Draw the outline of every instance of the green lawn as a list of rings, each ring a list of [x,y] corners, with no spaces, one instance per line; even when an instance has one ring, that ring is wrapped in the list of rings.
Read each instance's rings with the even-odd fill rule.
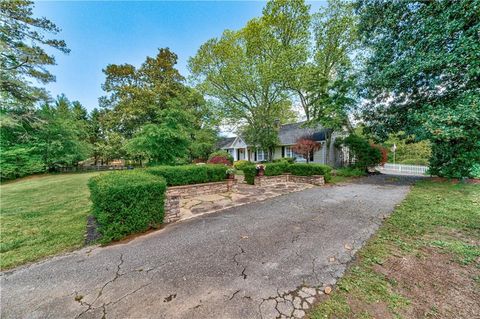
[[[0,185],[1,205],[0,223],[1,227],[0,246],[0,265],[1,269],[9,268],[47,256],[81,247],[83,244],[86,225],[86,218],[90,209],[89,191],[87,185],[88,178],[100,174],[97,172],[91,173],[52,175],[28,178]]]
[[[359,251],[357,260],[353,263],[330,296],[317,305],[309,315],[310,319],[331,318],[400,318],[407,317],[437,318],[448,317],[450,310],[477,313],[480,308],[468,309],[480,296],[480,185],[456,184],[445,182],[421,181],[415,186],[407,197],[381,227],[375,236]],[[462,288],[456,300],[452,289]]]

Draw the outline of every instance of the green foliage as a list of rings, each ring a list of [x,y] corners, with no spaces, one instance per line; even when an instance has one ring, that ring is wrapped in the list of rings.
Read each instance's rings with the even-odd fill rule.
[[[0,179],[1,181],[14,179],[25,176],[45,172],[46,168],[40,156],[35,154],[35,153],[31,146],[25,145],[26,146],[19,145],[21,146],[14,146],[6,150],[3,150],[0,158]]]
[[[348,115],[355,102],[354,93],[356,83],[354,66],[351,57],[355,57],[358,39],[357,30],[357,18],[354,12],[354,5],[351,1],[329,0],[327,6],[320,8],[319,12],[312,16],[312,26],[314,42],[311,49],[312,57],[306,61],[302,68],[296,68],[296,79],[291,88],[295,88],[294,93],[299,95],[301,105],[305,112],[307,120],[332,129],[339,129],[345,126],[349,126]]]
[[[354,134],[351,134],[340,142],[344,145],[349,148],[350,155],[354,157],[355,161],[352,165],[355,167],[365,170],[369,167],[372,167],[378,164],[382,161],[382,153],[378,148],[374,147],[364,138]]]
[[[0,160],[1,180],[11,179],[49,170],[53,170],[59,166],[70,166],[75,165],[80,161],[86,159],[92,150],[88,142],[87,122],[82,115],[86,110],[77,102],[72,103],[63,95],[58,97],[54,104],[45,104],[36,109],[2,109],[0,130],[1,134],[0,144],[2,152],[2,156]]]
[[[295,163],[295,158],[279,158],[281,159],[276,159],[272,161],[272,163],[285,162],[289,164],[291,164]]]
[[[286,68],[296,68],[296,59],[305,59],[306,49],[302,44],[308,37],[308,27],[309,19],[308,8],[303,1],[269,1],[266,6],[261,18],[250,20],[245,27],[238,31],[226,30],[220,38],[211,39],[202,45],[195,56],[189,60],[189,68],[201,91],[218,101],[216,107],[228,123],[243,123],[241,130],[247,143],[268,150],[278,141],[277,122],[283,122],[293,117],[291,102],[283,85],[285,81]]]
[[[51,169],[57,166],[71,166],[87,158],[91,151],[90,146],[85,140],[86,136],[82,121],[75,118],[75,114],[69,101],[64,97],[60,95],[55,106],[51,106],[47,104],[43,105],[38,112],[38,114],[42,122],[35,134],[35,149],[42,158],[46,166]]]
[[[437,109],[433,109],[433,105],[429,107],[428,117],[427,114],[422,115],[429,138],[432,142],[432,156],[430,160],[429,171],[432,175],[443,176],[453,178],[472,177],[470,173],[474,165],[480,163],[480,92],[475,95],[462,96],[459,100],[452,101],[448,107],[442,107]]]
[[[233,164],[234,167],[238,170],[244,170],[242,169],[246,166],[248,166],[252,164],[250,161],[246,160],[238,160],[240,161],[235,161]]]
[[[252,164],[253,165],[246,165],[243,167],[243,171],[245,178],[245,182],[246,180],[247,184],[254,185],[254,180],[257,173],[256,165]]]
[[[357,168],[351,167],[348,167],[344,168],[340,168],[336,170],[336,174],[337,176],[348,177],[355,177],[364,176],[366,175],[365,171]]]
[[[364,120],[370,132],[380,139],[385,139],[389,133],[401,131],[408,135],[414,135],[419,140],[427,139],[432,143],[431,173],[447,177],[468,177],[472,167],[478,160],[480,152],[479,138],[480,126],[480,115],[478,86],[480,75],[480,61],[476,53],[480,51],[480,42],[477,35],[480,31],[479,0],[447,1],[383,1],[365,0],[358,3],[358,11],[360,18],[360,30],[365,49],[369,51],[362,88],[363,97],[370,102],[362,106]]]
[[[99,226],[99,230],[102,235],[101,241],[105,243],[114,240],[120,239],[130,234],[144,231],[152,227],[157,227],[163,222],[164,212],[164,201],[166,186],[165,180],[160,177],[152,175],[142,171],[118,171],[100,175],[90,179],[88,184],[91,194],[91,199],[93,203],[93,213]]]
[[[431,145],[429,141],[425,140],[416,142],[416,139],[413,137],[406,137],[401,132],[396,134],[390,134],[388,139],[383,143],[383,147],[384,146],[391,150],[391,149],[395,143],[396,148],[395,155],[395,162],[397,163],[419,165],[428,165],[429,158],[431,157]],[[394,155],[393,151],[388,152],[388,162],[393,163],[393,159]]]
[[[220,181],[225,180],[227,167],[220,165],[215,165],[203,164],[201,165],[169,166],[156,166],[147,169],[146,172],[157,176],[161,176],[165,179],[168,186],[195,184]]]
[[[296,163],[288,166],[288,170],[291,174],[301,176],[323,175],[326,182],[331,181],[331,176],[332,168],[328,165],[309,163],[310,164],[302,163]]]
[[[263,164],[263,165],[265,169],[265,173],[264,171],[265,176],[274,176],[283,174],[287,172],[288,172],[288,168],[289,166],[288,162],[284,161],[280,161],[282,162],[273,163],[269,163]]]
[[[208,159],[210,160],[215,157],[222,157],[226,159],[231,163],[233,163],[233,156],[228,152],[224,150],[219,150],[214,152],[213,152],[209,155]]]
[[[164,125],[147,124],[127,143],[126,148],[127,152],[133,156],[142,157],[149,160],[149,163],[154,164],[174,164],[179,159],[183,158],[187,155],[189,143],[187,136],[181,130],[177,130]]]
[[[17,108],[32,104],[42,99],[47,99],[48,95],[44,89],[33,86],[30,80],[34,79],[42,85],[56,80],[46,67],[55,64],[55,57],[48,52],[53,48],[67,54],[70,51],[63,40],[47,39],[46,34],[56,35],[60,30],[56,25],[45,17],[37,18],[33,16],[33,1],[19,0],[15,1],[0,1],[0,33],[1,45],[0,64],[1,68],[0,87],[0,107]]]
[[[480,179],[480,163],[477,163],[473,165],[470,171],[470,176],[473,178]]]

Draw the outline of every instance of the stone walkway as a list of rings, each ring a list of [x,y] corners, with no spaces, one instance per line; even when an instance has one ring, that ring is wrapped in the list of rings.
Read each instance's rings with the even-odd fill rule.
[[[224,209],[260,201],[278,196],[311,188],[316,186],[310,184],[296,183],[285,183],[268,186],[259,187],[254,185],[249,185],[245,183],[239,183],[236,191],[207,195],[202,195],[186,198],[180,200],[180,220],[184,220],[196,216],[214,212]]]

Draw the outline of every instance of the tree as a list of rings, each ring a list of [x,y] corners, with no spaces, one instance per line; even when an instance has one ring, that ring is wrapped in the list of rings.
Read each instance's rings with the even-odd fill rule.
[[[293,146],[292,149],[295,153],[300,155],[304,158],[305,158],[307,162],[308,164],[312,155],[317,151],[321,148],[321,147],[320,143],[316,142],[312,137],[304,136],[306,137],[299,138]]]
[[[370,143],[366,138],[359,136],[355,134],[350,134],[349,136],[343,139],[338,139],[338,143],[342,144],[348,148],[350,155],[349,162],[352,166],[359,168],[368,172],[369,168],[371,168],[379,164],[381,164],[384,159],[386,160],[386,153],[385,155],[385,159],[382,153],[382,148]]]
[[[313,124],[321,124],[326,127],[337,129],[348,125],[348,114],[355,101],[353,94],[355,82],[352,59],[357,46],[356,18],[354,12],[352,3],[339,0],[329,0],[328,5],[312,16],[311,28],[313,35],[313,43],[301,41],[305,47],[301,52],[310,52],[309,56],[295,67],[285,71],[289,74],[286,88],[298,97],[298,101],[304,112],[307,120]]]
[[[46,37],[46,33],[57,34],[60,30],[54,23],[45,18],[35,18],[32,11],[33,1],[18,0],[14,1],[0,1],[0,45],[2,49],[0,55],[0,85],[1,107],[24,107],[47,97],[46,91],[33,85],[30,81],[35,80],[42,84],[53,82],[55,78],[45,67],[56,63],[53,55],[47,53],[48,49],[52,48],[68,54],[69,50],[63,40],[50,39]]]
[[[421,140],[429,140],[432,145],[432,156],[430,160],[430,172],[441,176],[454,177],[468,177],[480,157],[480,88],[480,61],[477,54],[480,50],[480,42],[477,37],[480,30],[480,17],[477,12],[480,5],[479,0],[449,1],[383,1],[363,0],[358,3],[357,9],[360,19],[359,29],[362,42],[368,53],[361,92],[366,101],[362,109],[362,116],[370,133],[378,139],[383,141],[391,133],[402,131]]]
[[[211,116],[203,98],[199,93],[183,84],[184,79],[175,67],[178,56],[167,48],[161,48],[155,57],[147,57],[144,63],[138,68],[130,64],[116,65],[112,64],[107,66],[104,70],[106,78],[103,88],[108,94],[100,99],[100,104],[103,109],[109,110],[105,115],[105,123],[108,128],[121,134],[126,138],[131,138],[138,129],[146,124],[160,124],[161,116],[163,110],[176,108],[191,112],[197,128],[205,123],[205,119],[209,119]]]
[[[69,101],[61,95],[57,100],[54,107],[47,104],[42,105],[38,112],[38,115],[41,122],[35,134],[34,144],[35,152],[41,156],[44,164],[48,168],[52,170],[60,165],[75,165],[79,162],[87,158],[90,153],[90,144],[84,139],[85,135],[83,123],[76,120],[73,113]]]
[[[304,5],[302,1],[268,1],[261,18],[249,21],[245,27],[238,31],[226,30],[220,38],[211,39],[202,45],[195,56],[189,60],[189,68],[200,90],[217,103],[217,108],[227,124],[239,126],[239,131],[243,132],[247,143],[269,151],[278,141],[278,122],[284,122],[292,117],[291,104],[284,86],[286,79],[285,68],[293,68],[298,55],[303,55],[296,49],[305,47],[301,44],[302,40],[298,35],[303,33],[309,21],[308,7]]]
[[[167,164],[172,165],[179,159],[184,159],[187,154],[189,142],[185,134],[179,134],[179,132],[165,125],[147,124],[128,142],[126,148],[129,153],[134,156],[142,157],[156,164]]]

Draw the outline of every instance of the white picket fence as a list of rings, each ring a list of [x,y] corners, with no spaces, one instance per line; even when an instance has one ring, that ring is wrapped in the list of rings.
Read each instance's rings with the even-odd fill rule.
[[[425,175],[429,167],[425,166],[417,165],[395,164],[390,163],[386,163],[382,166],[377,167],[378,170],[385,173],[397,173],[401,174],[418,175]]]

